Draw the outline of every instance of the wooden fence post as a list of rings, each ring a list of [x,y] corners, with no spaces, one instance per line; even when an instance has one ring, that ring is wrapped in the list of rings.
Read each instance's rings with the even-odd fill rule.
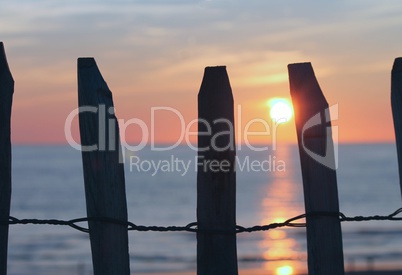
[[[14,89],[14,81],[8,66],[4,46],[2,42],[0,42],[0,221],[8,221],[10,212],[11,192],[11,150],[10,127],[11,110],[12,106],[12,100]],[[0,275],[7,275],[8,235],[9,225],[0,225]]]
[[[85,187],[87,211],[88,217],[104,217],[127,221],[127,208],[125,188],[124,167],[121,161],[121,150],[118,124],[114,112],[112,94],[102,76],[93,58],[78,58],[78,91],[80,112],[79,119]],[[90,221],[89,226],[93,265],[95,275],[130,275],[128,244],[128,237],[127,226],[107,223]]]
[[[398,161],[399,177],[399,181],[402,193],[402,57],[400,57],[395,59],[392,70],[391,77],[391,101],[395,132]]]
[[[198,158],[197,181],[197,220],[199,229],[235,230],[236,222],[236,189],[235,158],[236,154],[234,132],[234,120],[233,97],[225,66],[206,68],[198,96],[198,114],[199,118],[198,127]],[[236,243],[236,234],[197,233],[197,275],[238,275]]]
[[[321,211],[335,213],[339,212],[338,192],[337,187],[336,168],[331,129],[331,121],[327,102],[316,79],[311,63],[299,63],[288,65],[290,87],[290,91],[294,108],[297,134],[302,173],[305,204],[306,213]],[[306,219],[307,227],[308,265],[309,275],[339,275],[344,274],[344,267],[341,228],[339,217],[335,214],[335,216],[310,216]]]

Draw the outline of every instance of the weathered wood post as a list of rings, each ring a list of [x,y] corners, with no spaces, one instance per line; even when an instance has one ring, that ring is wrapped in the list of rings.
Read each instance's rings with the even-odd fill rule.
[[[311,63],[298,63],[288,65],[290,87],[290,91],[294,108],[297,134],[302,173],[305,205],[306,213],[317,212],[321,211],[335,213],[335,216],[307,216],[307,228],[308,264],[309,275],[339,275],[344,274],[344,267],[341,228],[339,218],[336,214],[339,210],[336,170],[336,164],[332,136],[330,115],[328,105],[316,79]]]
[[[391,101],[395,132],[398,161],[399,177],[399,181],[401,189],[402,194],[402,57],[400,57],[395,59],[392,70],[391,77]]]
[[[198,114],[199,118],[198,127],[198,158],[197,181],[197,220],[199,229],[235,230],[236,222],[236,189],[235,158],[236,154],[234,132],[234,120],[233,97],[225,66],[206,68],[198,96]],[[197,275],[238,275],[236,243],[236,234],[206,233],[197,233]]]
[[[10,122],[11,116],[12,100],[14,89],[14,81],[7,62],[4,46],[2,42],[0,42],[0,221],[8,221],[10,212],[11,192],[11,148],[10,129],[11,127]],[[9,226],[6,224],[0,226],[0,275],[7,275],[8,235]]]
[[[88,217],[104,217],[127,221],[127,208],[125,188],[124,169],[121,159],[121,152],[118,123],[114,113],[112,94],[102,76],[93,58],[78,58],[78,91],[80,112],[79,117],[80,134],[81,138],[87,212]],[[89,228],[93,265],[95,275],[130,275],[127,226],[101,222],[89,221]]]

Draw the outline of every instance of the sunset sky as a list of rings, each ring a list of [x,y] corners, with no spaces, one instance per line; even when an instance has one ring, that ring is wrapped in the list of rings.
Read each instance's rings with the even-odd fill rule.
[[[77,107],[76,61],[78,57],[93,56],[113,93],[117,117],[123,119],[140,118],[151,128],[151,107],[170,107],[180,112],[187,123],[197,117],[197,96],[205,66],[226,65],[235,99],[235,109],[241,108],[241,129],[251,120],[257,118],[270,121],[267,101],[275,97],[290,99],[287,67],[289,63],[312,62],[317,78],[330,105],[339,104],[339,120],[333,124],[339,126],[339,142],[393,142],[394,136],[390,102],[390,73],[394,58],[402,55],[402,1],[260,1],[220,0],[130,1],[126,0],[108,1],[53,1],[47,0],[23,1],[3,1],[0,5],[0,41],[4,42],[10,68],[16,82],[12,118],[12,139],[15,144],[48,143],[65,143],[64,122],[69,113]],[[179,122],[176,114],[161,111],[155,115],[156,127],[154,134],[157,142],[176,142],[179,136]],[[278,142],[296,142],[294,120],[278,127]],[[126,139],[137,143],[141,136],[140,127],[132,126],[127,129]],[[272,142],[272,135],[251,138],[255,142]],[[261,125],[254,124],[252,128],[258,132]]]

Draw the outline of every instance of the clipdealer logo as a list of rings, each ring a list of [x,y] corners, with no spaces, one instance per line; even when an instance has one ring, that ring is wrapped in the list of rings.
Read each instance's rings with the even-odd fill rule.
[[[265,119],[255,118],[249,121],[242,128],[241,105],[237,105],[237,135],[242,143],[235,148],[232,143],[220,148],[216,142],[217,136],[228,135],[230,140],[234,140],[234,127],[229,120],[221,119],[214,120],[212,124],[226,123],[229,130],[212,135],[212,126],[207,121],[200,119],[194,119],[186,124],[184,117],[179,111],[171,107],[161,106],[151,108],[151,128],[142,120],[138,118],[132,118],[127,120],[119,119],[117,123],[113,106],[107,109],[103,104],[98,107],[88,106],[80,107],[72,111],[66,119],[64,127],[66,140],[73,148],[85,152],[122,150],[120,162],[130,160],[130,170],[155,173],[158,171],[165,172],[177,171],[186,174],[192,166],[195,170],[204,169],[217,170],[226,171],[231,163],[220,162],[196,158],[192,164],[176,158],[172,155],[170,160],[146,160],[130,155],[126,158],[126,153],[137,152],[150,145],[152,151],[169,151],[184,143],[194,151],[203,152],[212,149],[218,152],[228,150],[240,150],[244,146],[253,151],[269,151],[268,146],[261,146],[257,147],[251,144],[249,140],[250,136],[266,136],[271,139],[272,151],[277,150],[277,142],[276,138],[278,126],[285,121],[281,120],[272,120],[271,126]],[[338,105],[336,104],[313,116],[306,122],[302,129],[301,144],[306,154],[319,163],[331,169],[336,170],[338,166],[338,126],[331,126],[331,121],[338,121]],[[155,143],[155,114],[162,111],[169,112],[177,116],[181,127],[180,137],[173,145],[163,146]],[[82,145],[74,140],[72,133],[72,122],[81,112],[97,116],[99,129],[98,144]],[[238,170],[243,171],[286,171],[285,162],[272,155],[268,155],[264,161],[252,160],[248,157],[241,159],[236,156],[235,163]],[[313,151],[306,146],[307,131],[314,127],[326,124],[326,145],[331,145],[334,137],[334,146],[326,146],[325,154],[321,155]],[[193,125],[203,123],[207,130],[201,134],[211,136],[211,145],[203,148],[198,148],[191,143],[191,137],[200,134],[190,130]],[[126,141],[125,132],[130,125],[135,125],[141,128],[141,141],[136,145],[131,145]],[[264,130],[260,132],[250,131],[252,124],[261,124]],[[121,146],[117,146],[118,142],[118,132],[120,124]]]
[[[171,154],[169,158],[161,159],[148,159],[135,155],[128,156],[129,164],[129,172],[147,173],[153,176],[162,173],[176,173],[182,176],[184,176],[193,171],[196,172],[199,170],[206,172],[211,172],[216,173],[220,172],[227,173],[232,170],[232,161],[226,160],[206,160],[199,156],[195,156],[194,159],[183,159]],[[269,155],[265,160],[257,160],[251,159],[249,155],[242,158],[235,156],[234,160],[235,164],[233,169],[236,171],[245,172],[286,172],[286,164],[284,160],[279,159],[275,156]]]
[[[267,137],[267,141],[271,141],[272,149],[276,150],[277,142],[276,138],[279,125],[285,122],[284,120],[272,120],[271,124],[266,120],[262,118],[253,118],[243,125],[242,118],[242,110],[241,105],[237,105],[237,120],[236,127],[229,120],[222,118],[216,119],[210,123],[203,119],[194,119],[186,123],[184,116],[176,109],[164,106],[152,107],[150,115],[151,120],[150,129],[144,120],[137,118],[132,118],[127,120],[121,119],[116,120],[114,107],[106,108],[104,104],[98,107],[90,106],[85,106],[74,109],[67,117],[65,122],[64,129],[66,139],[70,146],[77,150],[85,152],[98,151],[112,151],[116,150],[117,138],[116,129],[120,129],[121,146],[123,147],[123,152],[128,151],[134,152],[139,151],[149,144],[152,151],[169,151],[183,144],[196,151],[207,151],[211,149],[218,152],[228,150],[226,149],[234,150],[234,143],[219,145],[217,141],[220,136],[229,136],[229,140],[234,141],[234,129],[236,128],[238,140],[237,150],[241,150],[243,146],[254,151],[266,151],[270,148],[266,145],[256,146],[251,144],[250,137],[255,136],[263,136]],[[155,126],[156,114],[161,112],[168,112],[176,116],[180,125],[180,133],[179,137],[173,145],[163,145],[155,143]],[[74,140],[72,133],[72,124],[74,119],[80,114],[97,116],[95,120],[98,124],[98,140],[97,144],[83,145]],[[135,145],[129,144],[126,140],[126,131],[129,126],[138,126],[141,130],[141,139],[139,143]],[[211,136],[211,145],[204,147],[197,147],[192,144],[191,139],[198,135]],[[216,133],[212,132],[213,127],[224,123],[227,130]],[[193,126],[199,124],[205,126],[205,131],[199,133],[191,130]],[[262,130],[257,132],[251,130],[254,125],[259,125]]]
[[[338,126],[331,126],[331,121],[338,121],[338,103],[325,109],[323,113],[319,112],[309,119],[305,124],[302,129],[302,146],[304,151],[313,159],[319,163],[335,171],[338,167]],[[306,131],[316,126],[323,125],[327,124],[326,129],[325,154],[321,155],[314,152],[307,147],[305,143],[306,139]]]

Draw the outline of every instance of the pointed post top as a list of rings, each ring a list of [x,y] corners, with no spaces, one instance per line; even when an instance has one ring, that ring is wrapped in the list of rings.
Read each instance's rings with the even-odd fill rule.
[[[98,67],[96,62],[93,57],[82,57],[77,60],[79,95],[79,101],[84,105],[92,105],[105,104],[108,106],[113,106],[112,94]]]
[[[3,56],[4,52],[5,54],[4,43],[0,41],[0,52]]]
[[[322,111],[328,107],[328,104],[324,95],[317,80],[311,62],[306,62],[304,63],[299,63],[289,64],[288,66],[290,89],[290,91],[293,101],[295,112],[302,108],[304,111],[298,114],[304,116],[299,118],[304,122],[312,116],[318,112]]]
[[[399,58],[396,58],[393,65],[392,72],[401,72],[402,70],[402,57],[397,57]]]
[[[306,68],[312,68],[312,66],[311,62],[301,62],[297,63],[294,63],[288,64],[288,67],[289,69],[297,67],[302,67],[302,66]]]
[[[204,74],[199,92],[199,96],[204,95],[212,95],[215,97],[222,97],[229,98],[233,100],[232,90],[230,84],[229,78],[227,73],[226,66],[209,66],[204,69]]]
[[[312,65],[310,62],[306,62],[302,63],[298,63],[290,64],[288,66],[289,77],[290,81],[290,85],[297,89],[291,89],[291,92],[298,92],[300,93],[305,92],[309,92],[308,88],[315,88],[315,86],[318,86],[318,82],[315,75]]]
[[[79,58],[78,59],[78,67],[88,67],[97,66],[95,59],[92,57],[81,57]]]
[[[5,57],[5,52],[4,43],[0,41],[0,53],[3,57],[3,54]]]
[[[209,66],[205,67],[205,71],[226,71],[226,66],[224,65],[218,65],[216,66]]]
[[[9,68],[5,51],[4,43],[2,42],[0,42],[0,75],[3,75],[4,73],[8,73],[11,78],[12,78],[10,69]]]
[[[289,78],[291,74],[292,75],[292,79],[293,81],[297,81],[299,82],[304,80],[303,76],[304,77],[305,77],[309,75],[311,76],[312,75],[315,77],[314,71],[312,66],[311,62],[302,62],[300,63],[296,63],[288,64],[288,66]]]

